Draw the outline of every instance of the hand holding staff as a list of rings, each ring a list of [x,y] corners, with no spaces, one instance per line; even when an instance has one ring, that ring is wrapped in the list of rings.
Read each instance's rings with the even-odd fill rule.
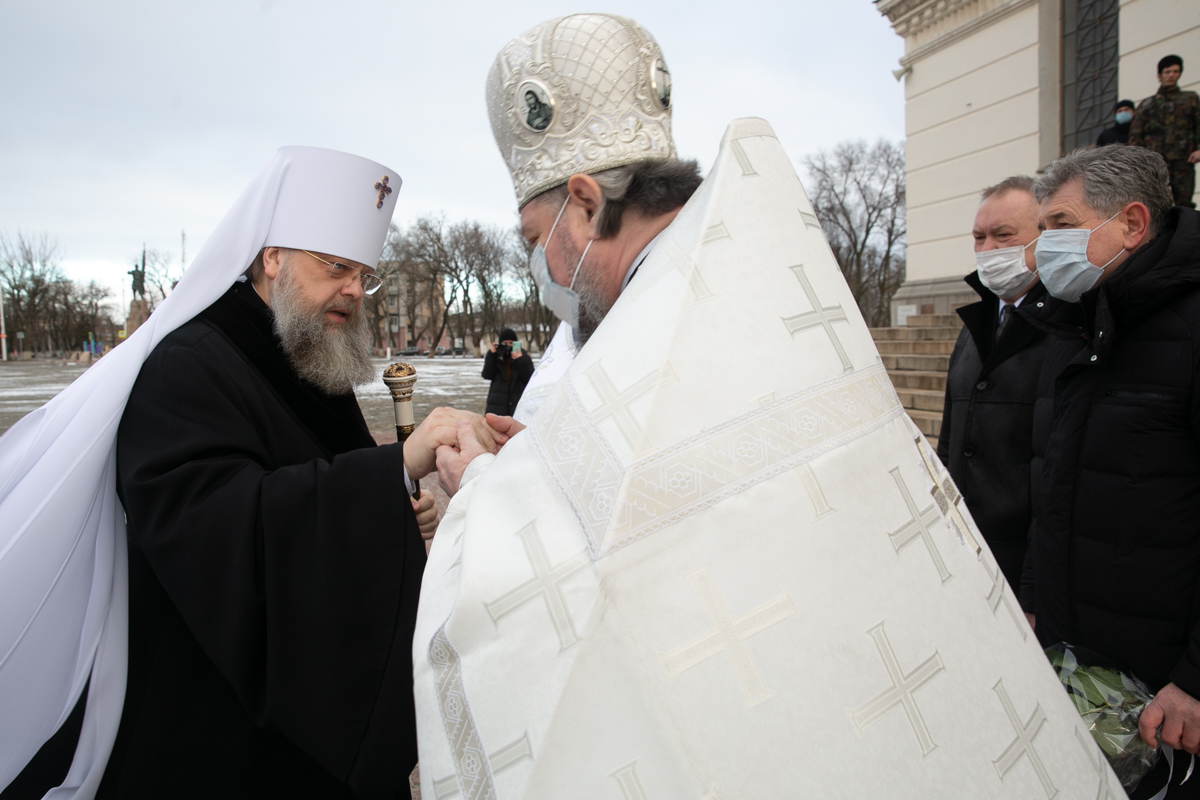
[[[415,367],[407,363],[399,362],[386,367],[382,379],[393,398],[398,442],[402,445],[415,428],[415,422],[412,407],[412,392],[417,379]],[[413,498],[420,498],[419,479],[410,477],[414,485]]]

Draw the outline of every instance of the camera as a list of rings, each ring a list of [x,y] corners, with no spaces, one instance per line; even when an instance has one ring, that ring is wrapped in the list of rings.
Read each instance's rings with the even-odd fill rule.
[[[498,343],[496,349],[496,353],[499,357],[503,357],[512,353],[512,344]]]

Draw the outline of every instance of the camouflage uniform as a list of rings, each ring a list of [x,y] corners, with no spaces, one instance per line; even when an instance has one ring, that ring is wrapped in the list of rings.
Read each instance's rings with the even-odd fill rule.
[[[1167,163],[1175,204],[1195,207],[1192,199],[1195,189],[1195,167],[1187,161],[1189,154],[1200,147],[1200,95],[1194,92],[1179,90],[1176,85],[1169,88],[1161,87],[1155,95],[1142,101],[1138,107],[1130,128],[1129,144],[1144,147],[1160,154]]]

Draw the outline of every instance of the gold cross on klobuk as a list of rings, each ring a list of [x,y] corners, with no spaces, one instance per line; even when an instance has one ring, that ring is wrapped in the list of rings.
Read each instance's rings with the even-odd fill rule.
[[[392,188],[388,185],[389,179],[386,175],[382,177],[381,181],[375,183],[374,187],[378,192],[378,197],[377,208],[381,208],[387,195],[392,194]]]

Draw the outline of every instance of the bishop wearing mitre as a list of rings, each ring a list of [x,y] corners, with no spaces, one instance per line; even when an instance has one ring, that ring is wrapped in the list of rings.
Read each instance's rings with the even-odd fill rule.
[[[731,121],[706,179],[686,197],[654,192],[689,171],[671,143],[671,75],[656,39],[634,21],[601,13],[548,19],[503,46],[486,80],[492,130],[513,180],[534,272],[547,305],[572,326],[573,357],[522,429],[494,456],[461,424],[459,446],[438,451],[439,478],[454,495],[433,544],[422,587],[413,651],[422,789],[425,797],[504,798],[964,797],[1075,798],[1121,795],[1119,785],[1058,682],[952,482],[904,412],[789,157],[765,119]],[[701,94],[681,81],[680,99]],[[531,93],[542,111],[530,121]]]
[[[393,169],[356,155],[313,147],[284,147],[263,167],[210,237],[174,291],[135,334],[44,407],[22,419],[0,439],[0,788],[9,797],[79,798],[388,797],[406,793],[417,750],[409,652],[425,555],[422,532],[434,522],[431,496],[410,505],[408,484],[433,468],[435,442],[457,442],[456,418],[483,424],[478,415],[437,409],[404,443],[375,446],[352,389],[375,378],[362,299],[382,282],[375,274],[401,183]]]

